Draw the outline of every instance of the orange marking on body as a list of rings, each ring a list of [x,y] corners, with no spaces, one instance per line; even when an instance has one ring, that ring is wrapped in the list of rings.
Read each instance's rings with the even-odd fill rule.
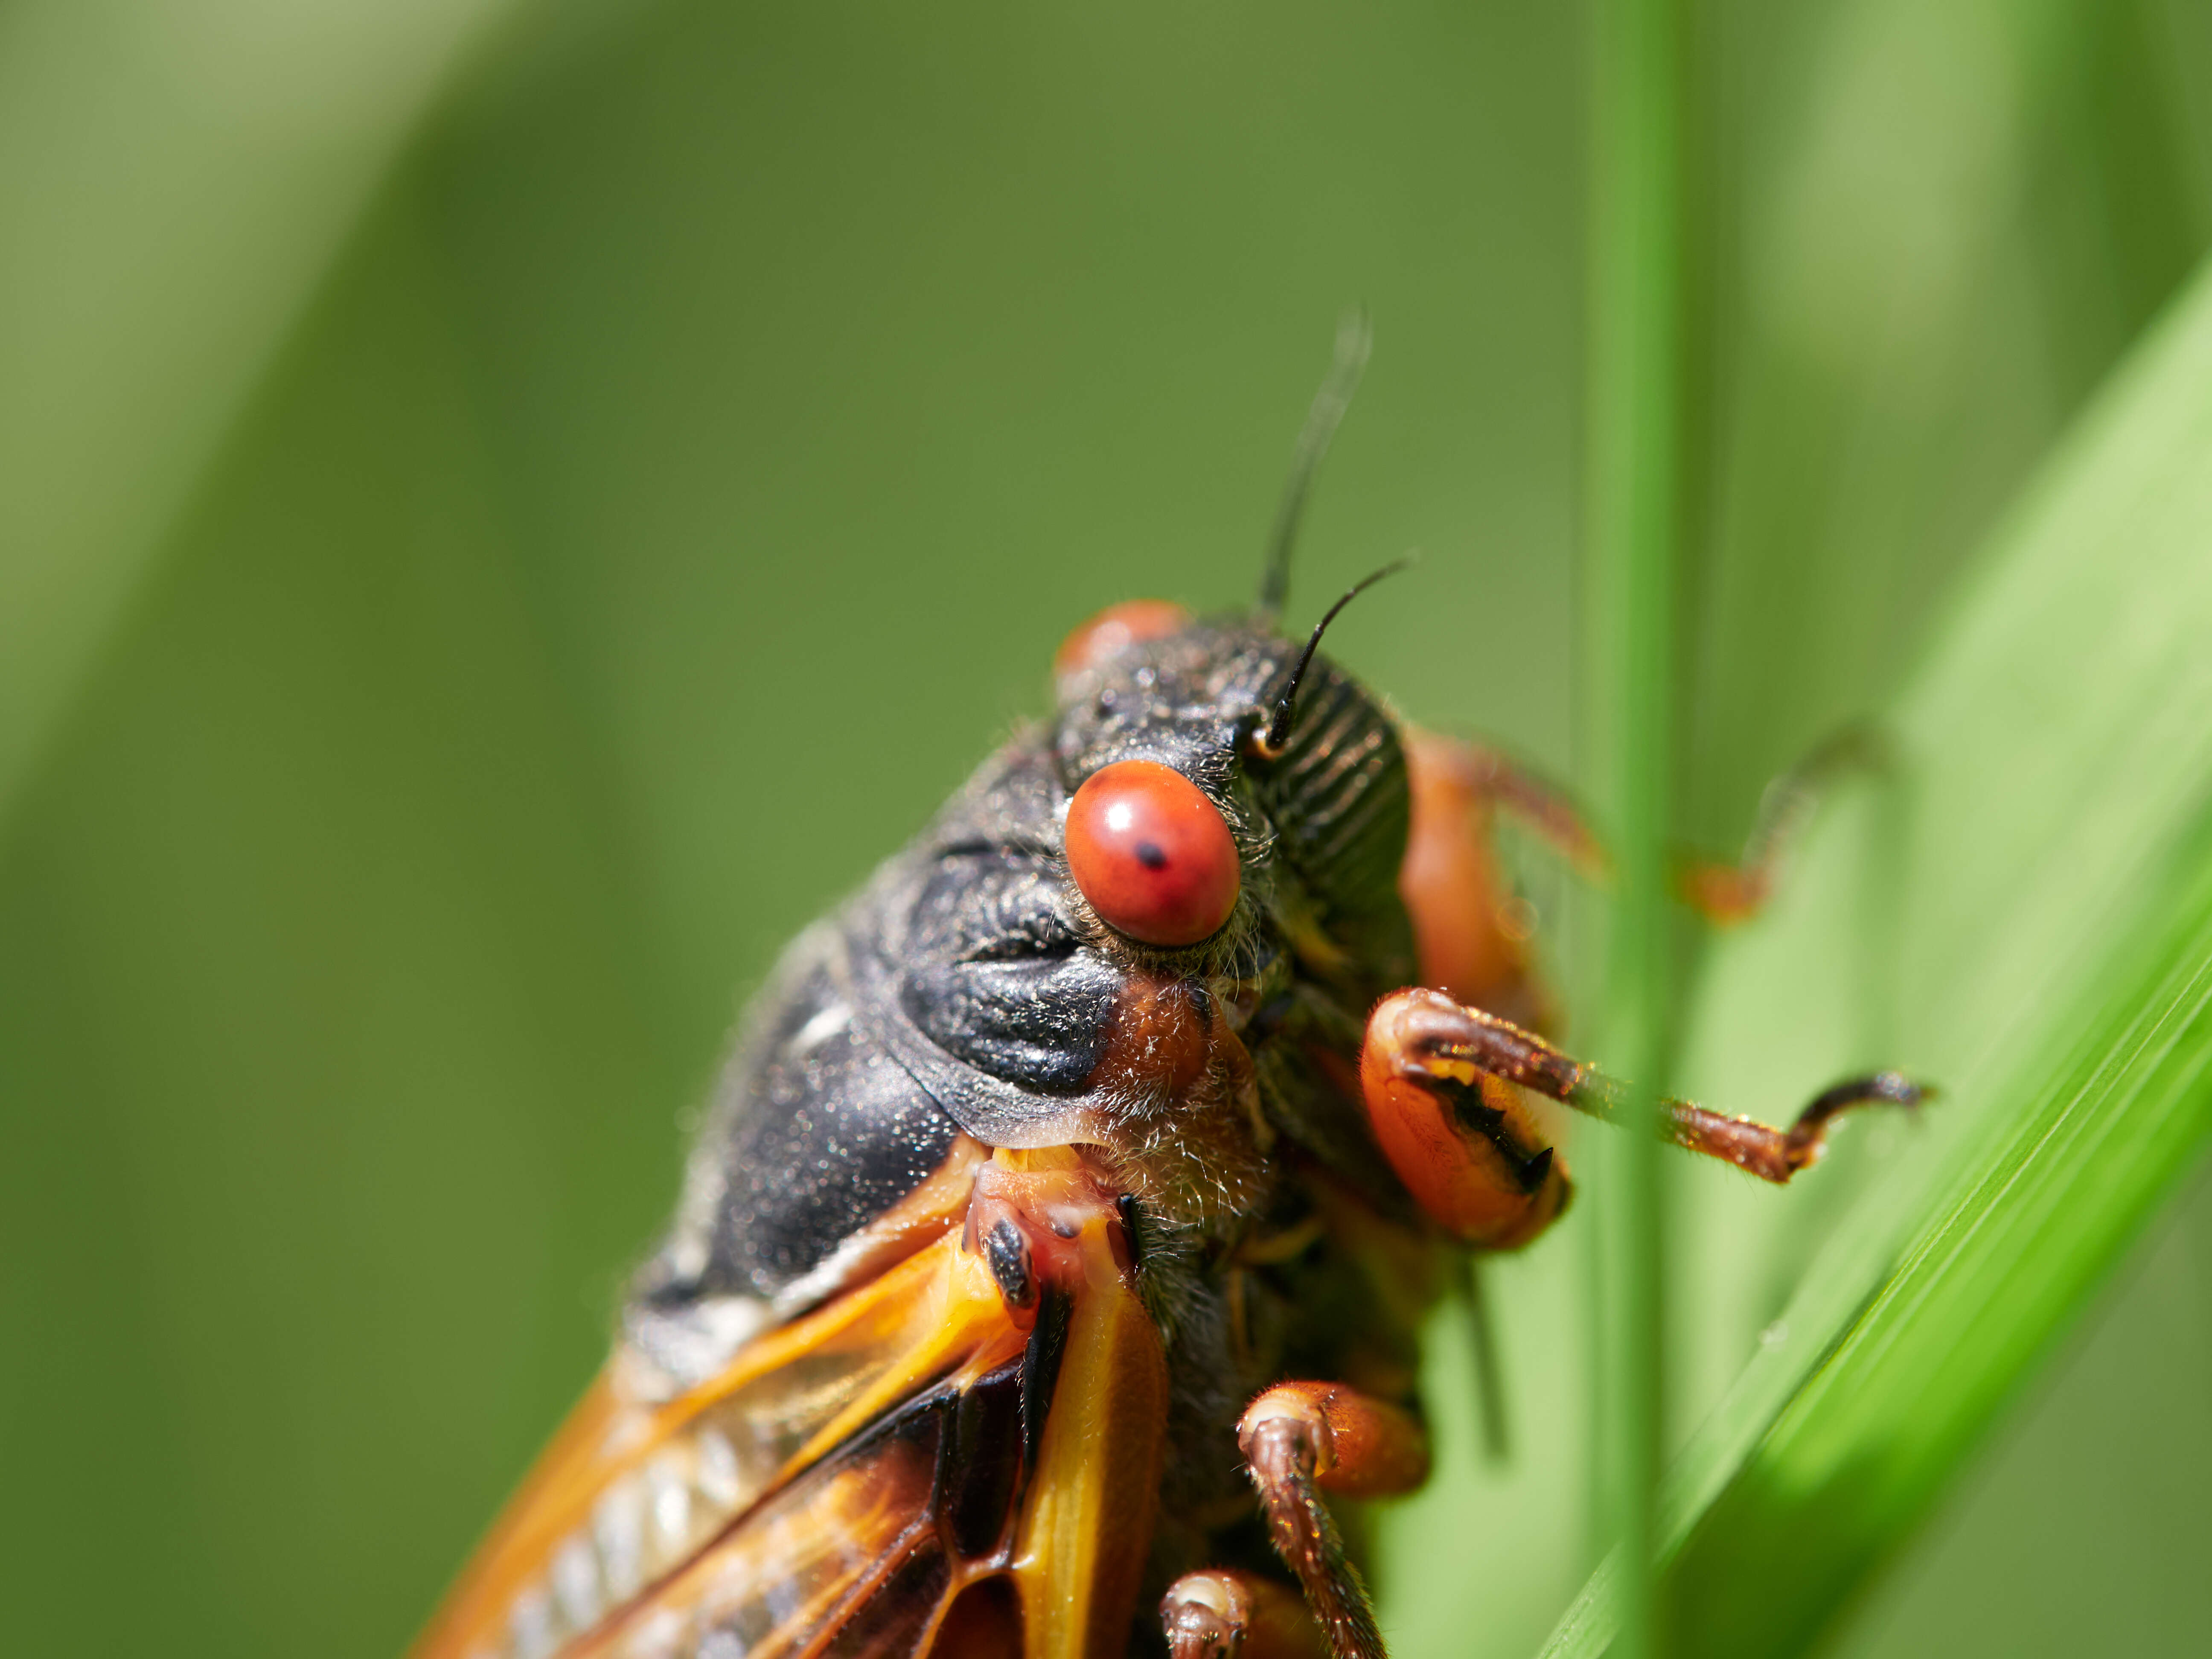
[[[1271,1173],[1267,1157],[1276,1134],[1262,1109],[1252,1060],[1218,1000],[1199,982],[1133,969],[1124,974],[1099,1062],[1085,1081],[1090,1097],[1103,1104],[1085,1141],[1099,1148],[1120,1185],[1171,1223],[1199,1223],[1255,1203]]]
[[[1012,1220],[1026,1241],[1038,1285],[1079,1294],[1091,1276],[1087,1241],[1095,1231],[1119,1258],[1118,1273],[1128,1264],[1116,1203],[1118,1194],[1093,1165],[1072,1146],[1027,1150],[1001,1149],[979,1174],[964,1237],[969,1249],[978,1250],[1000,1218]],[[1014,1314],[1026,1329],[1035,1320],[1034,1308]]]
[[[1210,1032],[1198,1017],[1187,982],[1175,977],[1132,970],[1122,977],[1103,1054],[1088,1080],[1089,1087],[1125,1097],[1173,1097],[1195,1084],[1206,1073],[1212,1044]],[[1218,1019],[1214,1024],[1222,1036],[1230,1035]]]

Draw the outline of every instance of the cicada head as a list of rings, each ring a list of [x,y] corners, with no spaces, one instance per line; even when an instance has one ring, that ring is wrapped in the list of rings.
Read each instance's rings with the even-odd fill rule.
[[[1413,951],[1412,928],[1396,885],[1408,837],[1410,802],[1405,753],[1395,720],[1382,703],[1334,664],[1253,617],[1199,619],[1162,602],[1143,601],[1113,608],[1076,629],[1056,658],[1059,702],[1053,746],[1070,800],[1066,834],[1073,883],[1101,922],[1139,945],[1220,961],[1240,949],[1289,948],[1306,968],[1359,995],[1378,994],[1409,977]],[[1195,835],[1181,861],[1205,897],[1234,892],[1210,933],[1192,936],[1175,923],[1151,927],[1139,869],[1099,860],[1088,870],[1081,855],[1102,812],[1089,798],[1125,778],[1138,784],[1143,766],[1164,769],[1212,809],[1227,834],[1213,848]],[[1169,828],[1186,816],[1175,784],[1116,791],[1124,836],[1170,875],[1178,848],[1132,832],[1147,811]],[[1233,846],[1233,870],[1217,862]]]

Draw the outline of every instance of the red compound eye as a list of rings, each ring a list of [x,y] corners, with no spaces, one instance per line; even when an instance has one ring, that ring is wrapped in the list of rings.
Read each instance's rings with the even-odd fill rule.
[[[1169,766],[1131,759],[1105,766],[1080,786],[1070,806],[1065,830],[1070,871],[1085,897],[1107,924],[1141,942],[1163,947],[1196,944],[1220,929],[1235,907],[1241,886],[1241,865],[1232,837],[1219,811],[1194,783]]]
[[[1063,679],[1102,665],[1134,644],[1174,635],[1190,625],[1193,617],[1182,606],[1163,600],[1142,599],[1122,602],[1099,612],[1071,631],[1057,649],[1054,661],[1054,678]]]

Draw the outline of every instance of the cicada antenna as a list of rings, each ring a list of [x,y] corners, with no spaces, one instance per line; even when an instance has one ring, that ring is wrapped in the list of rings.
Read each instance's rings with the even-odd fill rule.
[[[1361,380],[1371,350],[1373,330],[1364,305],[1353,305],[1340,320],[1331,367],[1313,400],[1297,440],[1291,466],[1269,538],[1257,606],[1261,623],[1272,625],[1280,615],[1287,599],[1291,561],[1304,507],[1313,481]]]
[[[1383,579],[1403,570],[1419,560],[1417,550],[1377,569],[1358,580],[1333,604],[1316,623],[1274,707],[1272,720],[1264,731],[1255,732],[1251,739],[1253,752],[1261,758],[1270,760],[1279,757],[1285,746],[1294,717],[1298,689],[1327,628],[1355,598]]]

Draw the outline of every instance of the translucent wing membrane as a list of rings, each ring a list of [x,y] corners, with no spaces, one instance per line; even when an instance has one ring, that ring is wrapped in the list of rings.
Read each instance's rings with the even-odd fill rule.
[[[1007,1562],[1021,1453],[1018,1363],[967,1386],[940,1385],[793,1481],[645,1599],[593,1632],[575,1651],[614,1659],[676,1659],[692,1655],[905,1654],[917,1650],[965,1581]]]
[[[1018,1316],[1008,1307],[985,1249],[954,1230],[816,1312],[751,1342],[711,1382],[663,1404],[625,1401],[617,1382],[602,1378],[574,1413],[417,1647],[414,1659],[738,1659],[739,1656],[993,1654],[1056,1659],[1112,1650],[1127,1627],[1151,1531],[1166,1378],[1158,1334],[1128,1283],[1109,1214],[1092,1213],[1064,1244],[1060,1268]]]
[[[500,1524],[419,1650],[420,1658],[544,1659],[683,1565],[733,1522],[902,1401],[956,1371],[975,1376],[1019,1357],[1024,1339],[1008,1317],[987,1265],[951,1234],[821,1310],[748,1345],[720,1377],[663,1406],[625,1404],[607,1380],[595,1386]]]

